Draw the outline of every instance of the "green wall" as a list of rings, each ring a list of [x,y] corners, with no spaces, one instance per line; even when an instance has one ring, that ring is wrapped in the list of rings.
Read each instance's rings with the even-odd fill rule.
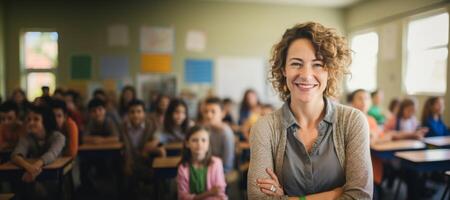
[[[139,72],[140,62],[139,39],[139,30],[141,26],[171,26],[175,28],[175,51],[173,55],[173,69],[178,78],[178,90],[186,87],[183,78],[183,64],[185,58],[207,58],[214,59],[220,56],[243,56],[268,58],[271,46],[280,38],[285,29],[299,22],[310,21],[318,21],[327,26],[334,27],[343,32],[344,28],[343,13],[340,9],[305,7],[286,5],[254,4],[195,1],[89,1],[85,0],[73,1],[55,1],[47,0],[33,1],[8,1],[7,6],[7,60],[8,67],[7,92],[20,85],[19,48],[19,36],[21,31],[32,28],[52,29],[59,32],[59,64],[57,82],[63,86],[69,79],[69,61],[71,54],[86,53],[93,55],[93,66],[99,66],[98,58],[103,55],[128,55],[130,59],[131,74],[134,79]],[[108,47],[106,39],[107,27],[116,24],[124,24],[129,26],[130,36],[130,45],[126,47]],[[204,53],[194,53],[186,51],[184,46],[186,34],[189,29],[197,29],[205,31],[207,35],[207,46]],[[98,79],[98,71],[94,71],[94,81]]]
[[[5,16],[4,2],[2,1],[0,1],[0,95],[3,99],[3,101],[6,97],[5,96],[5,84],[4,67],[5,69],[4,60],[5,60],[4,53],[5,40],[4,39],[4,20]]]
[[[346,29],[349,34],[367,31],[376,31],[379,35],[379,43],[380,45],[378,57],[378,72],[377,77],[378,87],[383,89],[385,93],[384,107],[387,107],[390,100],[395,97],[399,97],[407,96],[405,88],[402,81],[404,59],[403,55],[406,44],[404,40],[406,36],[405,26],[409,17],[426,12],[431,12],[437,9],[449,10],[450,6],[449,1],[439,0],[390,0],[372,1],[364,1],[345,10],[344,15],[345,15]],[[447,92],[444,98],[447,108],[443,116],[450,116],[450,86],[450,70],[447,70]],[[416,113],[418,118],[422,112],[423,105],[426,100],[431,94],[413,95],[419,101],[418,109]],[[390,60],[383,54],[392,49],[396,56]],[[450,124],[450,117],[446,117],[446,123]]]

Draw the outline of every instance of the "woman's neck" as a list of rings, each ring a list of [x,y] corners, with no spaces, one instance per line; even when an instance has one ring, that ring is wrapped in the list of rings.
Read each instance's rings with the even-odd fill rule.
[[[315,128],[316,124],[320,121],[324,114],[325,103],[323,99],[320,101],[314,101],[306,103],[302,103],[297,101],[291,101],[290,106],[291,109],[297,121],[301,127],[309,127],[314,126]]]

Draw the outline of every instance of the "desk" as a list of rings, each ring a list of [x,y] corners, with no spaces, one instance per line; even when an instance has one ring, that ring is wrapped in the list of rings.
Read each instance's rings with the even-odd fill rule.
[[[183,146],[183,142],[172,142],[174,143],[169,143],[164,145],[165,150],[166,148],[167,156],[179,156],[181,153]]]
[[[177,176],[177,171],[178,163],[180,162],[181,158],[180,156],[174,156],[174,157],[154,158],[152,166],[154,169],[156,182],[155,187],[155,198],[157,199],[161,199],[160,192],[159,193],[160,189],[162,192],[161,183],[165,180],[169,179],[174,178]]]
[[[396,140],[398,141],[393,141],[383,142],[371,145],[371,153],[381,159],[386,160],[393,159],[394,157],[394,153],[400,151],[422,150],[426,148],[426,146],[423,142],[416,140]]]
[[[121,151],[123,147],[123,143],[119,142],[114,142],[116,143],[98,143],[100,144],[85,143],[79,146],[78,154],[81,156],[92,156],[90,155],[103,157],[104,156],[120,156],[120,151]]]
[[[450,149],[433,149],[429,150],[409,151],[398,152],[394,154],[397,158],[401,161],[402,168],[407,168],[418,172],[422,172],[441,171],[450,170]],[[398,192],[400,187],[398,186],[401,184],[398,184],[396,191],[395,199],[397,199]]]
[[[439,136],[437,137],[431,137],[425,138],[424,137],[423,142],[430,146],[434,148],[450,148],[450,136]]]
[[[250,150],[250,144],[247,142],[239,142],[239,148],[243,150],[243,151],[248,150]]]
[[[9,200],[13,199],[15,195],[12,193],[3,193],[5,194],[0,194],[0,200]]]
[[[398,152],[394,155],[401,160],[403,166],[412,169],[416,171],[424,172],[433,171],[443,171],[450,170],[450,149],[433,149],[429,150],[412,151]]]
[[[450,187],[450,171],[446,171],[445,174],[447,177],[447,186],[443,194],[441,199],[444,200],[448,191],[449,191]]]
[[[43,167],[43,170],[36,179],[37,181],[50,180],[55,180],[59,182],[59,195],[61,198],[63,189],[64,177],[71,171],[73,164],[72,157],[60,157],[50,164]],[[1,177],[11,182],[14,181],[21,180],[22,176],[23,176],[24,170],[16,165],[10,161],[0,165],[0,177]],[[26,159],[32,162],[36,159]]]

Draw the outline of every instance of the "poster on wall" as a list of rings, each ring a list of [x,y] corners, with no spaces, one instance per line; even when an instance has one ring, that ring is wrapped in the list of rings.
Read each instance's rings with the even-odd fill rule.
[[[184,78],[185,82],[189,84],[212,84],[213,62],[212,60],[202,59],[186,59],[185,61]]]
[[[216,65],[214,73],[214,81],[217,95],[222,98],[231,98],[235,102],[240,102],[246,89],[251,89],[255,90],[262,101],[266,102],[266,89],[267,85],[266,83],[267,73],[266,62],[263,58],[255,57],[220,57],[215,61]]]
[[[70,76],[72,80],[87,80],[91,79],[92,71],[92,57],[89,55],[75,55],[71,57],[70,72]]]
[[[202,52],[205,50],[206,46],[207,37],[205,32],[198,30],[191,30],[187,32],[186,39],[186,48],[188,51],[197,52]]]
[[[167,54],[142,54],[141,57],[141,72],[148,73],[148,72],[153,73],[168,73],[172,71],[172,56]]]
[[[150,53],[165,53],[170,54],[174,52],[174,28],[170,27],[149,27],[143,26],[145,27],[141,27],[140,34],[140,46],[141,52]]]
[[[138,75],[136,79],[136,89],[138,98],[143,100],[148,103],[158,94],[163,94],[171,96],[176,96],[176,85],[177,81],[175,75],[171,75],[169,74],[165,75],[159,74],[144,74],[142,75]]]
[[[103,79],[122,79],[129,76],[129,60],[127,56],[102,56],[100,59],[100,78]]]

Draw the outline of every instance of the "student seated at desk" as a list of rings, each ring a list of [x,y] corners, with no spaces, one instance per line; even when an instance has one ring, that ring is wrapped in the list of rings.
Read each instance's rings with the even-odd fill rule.
[[[212,156],[210,141],[210,135],[206,129],[200,126],[193,126],[188,132],[184,144],[182,156],[178,169],[177,181],[178,187],[178,199],[182,200],[195,199],[226,199],[228,198],[225,193],[226,184],[223,169],[222,162],[220,158]]]
[[[422,139],[427,131],[428,133],[428,128],[419,127],[419,123],[415,117],[416,107],[414,100],[408,98],[401,101],[398,113],[387,121],[384,127],[385,131],[396,131],[396,133],[391,135],[393,140],[404,139]]]
[[[165,154],[164,148],[158,146],[159,140],[156,131],[157,127],[155,121],[146,118],[145,109],[145,105],[143,101],[134,99],[129,102],[127,115],[128,120],[124,122],[123,129],[123,137],[122,139],[125,146],[125,158],[124,171],[128,184],[125,184],[127,188],[127,194],[137,195],[132,191],[137,188],[139,180],[145,180],[149,181],[151,178],[151,162],[150,155],[160,156],[164,156]],[[137,198],[134,195],[132,199]]]
[[[13,101],[7,101],[0,105],[0,114],[1,112],[0,121],[0,150],[5,149],[10,149],[14,148],[20,137],[25,134],[25,127],[22,123],[18,118],[19,108]]]
[[[106,117],[105,102],[99,99],[92,99],[88,104],[89,115],[89,119],[88,124],[86,128],[85,134],[83,137],[83,142],[86,143],[95,143],[93,144],[119,142],[119,130],[111,118]]]
[[[66,140],[65,146],[63,150],[63,155],[68,156],[75,158],[77,154],[78,150],[78,129],[76,124],[68,115],[68,110],[66,104],[63,100],[56,100],[56,99],[51,101],[51,106],[57,123],[57,127],[60,132],[65,136]]]
[[[427,137],[440,136],[446,136],[450,135],[450,128],[444,124],[442,117],[444,110],[444,100],[440,97],[429,97],[424,105],[424,109],[422,115],[422,126],[430,128],[429,129],[429,130],[425,136]]]
[[[31,105],[26,118],[26,127],[27,135],[20,138],[11,156],[12,161],[17,165],[25,169],[25,172],[22,177],[22,181],[29,183],[34,182],[36,178],[42,171],[44,166],[53,162],[60,155],[65,144],[65,137],[60,132],[56,131],[56,120],[50,108],[41,106],[37,106]],[[20,193],[26,196],[28,195],[32,195],[40,184],[31,184],[24,187],[16,188],[22,191]],[[25,159],[38,159],[34,162],[30,162]],[[24,199],[35,198],[35,196],[31,196]],[[41,192],[35,195],[45,195]]]
[[[210,139],[212,155],[216,156],[222,159],[224,167],[224,172],[227,174],[233,170],[235,146],[234,134],[229,125],[228,125],[222,121],[223,116],[222,109],[223,108],[222,101],[218,98],[212,97],[207,99],[206,99],[204,108],[202,112],[202,117],[204,125],[211,129],[210,132],[211,134]]]
[[[180,142],[184,141],[185,136],[186,132],[189,127],[191,122],[188,117],[188,108],[186,104],[183,100],[179,99],[173,99],[169,104],[163,120],[164,121],[163,125],[160,129],[160,142],[164,144],[176,142]]]

